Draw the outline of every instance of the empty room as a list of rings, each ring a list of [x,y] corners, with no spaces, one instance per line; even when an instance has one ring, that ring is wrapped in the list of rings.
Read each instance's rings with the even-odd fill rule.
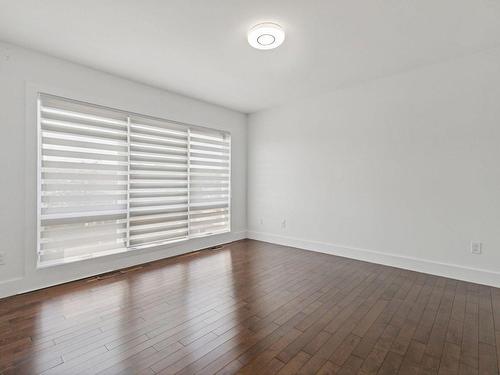
[[[500,375],[500,0],[0,0],[0,375],[223,374]]]

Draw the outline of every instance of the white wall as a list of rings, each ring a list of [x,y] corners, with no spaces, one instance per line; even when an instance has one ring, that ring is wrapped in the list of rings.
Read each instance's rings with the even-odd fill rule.
[[[484,52],[362,84],[254,114],[249,117],[248,196],[248,215],[249,237],[419,270],[500,286],[500,48]],[[482,240],[483,255],[472,255],[469,250],[470,240]],[[280,224],[286,218],[286,229]]]
[[[0,192],[0,251],[5,254],[5,265],[0,265],[0,297],[23,291],[42,287],[185,252],[245,237],[246,221],[246,115],[213,105],[143,85],[64,61],[6,44],[0,43]],[[36,93],[38,89],[119,109],[230,131],[232,135],[232,233],[188,241],[176,246],[131,252],[40,270],[35,270],[36,232],[36,110],[35,104]]]

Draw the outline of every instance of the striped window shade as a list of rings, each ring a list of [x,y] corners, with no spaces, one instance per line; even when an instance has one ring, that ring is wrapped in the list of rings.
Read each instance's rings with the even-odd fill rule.
[[[230,137],[227,133],[129,113],[40,93],[38,105],[39,132],[38,195],[38,266],[47,266],[126,251],[171,243],[197,237],[230,231]]]
[[[212,233],[227,231],[230,221],[230,140],[229,135],[210,131],[191,130],[190,135],[189,149],[190,159],[189,165],[190,217],[190,236],[202,236]]]
[[[188,233],[188,137],[189,129],[171,123],[155,121],[133,116],[131,120],[130,127],[130,245],[135,246],[150,243],[181,239],[186,238]]]

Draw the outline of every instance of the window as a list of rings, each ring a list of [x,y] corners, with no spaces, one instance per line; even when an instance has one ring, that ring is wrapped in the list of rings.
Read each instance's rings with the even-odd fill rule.
[[[224,132],[172,122],[87,104],[40,93],[38,105],[39,130],[38,245],[38,261],[40,266],[62,263],[178,241],[230,231],[230,135]]]

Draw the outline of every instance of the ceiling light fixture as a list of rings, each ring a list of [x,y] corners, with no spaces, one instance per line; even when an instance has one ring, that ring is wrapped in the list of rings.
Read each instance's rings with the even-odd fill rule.
[[[283,30],[280,25],[273,23],[268,23],[259,24],[250,29],[248,33],[248,41],[251,46],[257,49],[266,50],[272,49],[276,48],[282,44],[285,38],[285,34]]]

